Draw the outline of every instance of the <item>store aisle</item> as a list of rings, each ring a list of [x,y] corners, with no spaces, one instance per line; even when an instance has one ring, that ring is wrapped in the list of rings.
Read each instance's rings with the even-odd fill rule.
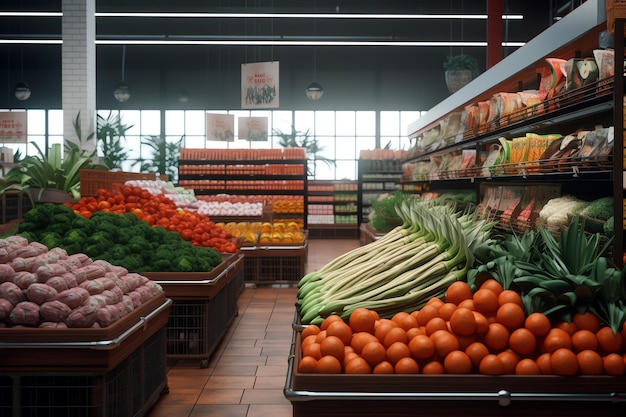
[[[168,364],[168,379],[169,393],[163,395],[149,412],[148,417],[198,417],[202,416],[221,417],[292,417],[291,404],[283,395],[289,350],[293,333],[291,328],[294,318],[294,308],[296,289],[292,286],[266,286],[255,288],[246,286],[239,298],[238,307],[239,315],[235,318],[223,340],[212,356],[208,368],[200,368],[200,360],[178,360]],[[306,272],[316,270],[340,254],[359,246],[358,240],[337,240],[311,239],[309,245]]]

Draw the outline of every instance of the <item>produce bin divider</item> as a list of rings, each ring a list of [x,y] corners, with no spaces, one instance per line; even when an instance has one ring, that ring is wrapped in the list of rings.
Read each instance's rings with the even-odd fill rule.
[[[304,276],[305,266],[308,254],[308,239],[302,245],[264,246],[244,246],[240,249],[244,254],[244,270],[245,282],[260,284],[289,283],[294,283],[299,281]]]

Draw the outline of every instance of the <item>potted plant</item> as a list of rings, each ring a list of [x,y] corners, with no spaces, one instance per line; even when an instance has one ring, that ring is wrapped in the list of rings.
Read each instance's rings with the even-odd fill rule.
[[[167,175],[172,182],[176,178],[179,156],[184,136],[174,142],[168,142],[163,135],[160,136],[149,136],[144,138],[141,144],[150,148],[152,152],[150,158],[139,158],[132,166],[139,164],[141,172],[154,173],[160,175]]]
[[[121,120],[120,116],[110,112],[106,118],[97,114],[97,130],[96,135],[99,152],[102,156],[102,162],[109,170],[116,169],[121,169],[122,162],[126,160],[128,156],[128,152],[123,145],[126,132],[133,126],[124,125]]]
[[[450,93],[454,93],[478,76],[480,72],[478,62],[474,57],[463,54],[458,55],[448,55],[443,65],[445,72],[446,83]]]
[[[297,131],[294,126],[291,126],[291,132],[284,132],[278,129],[273,129],[273,135],[280,137],[279,145],[285,148],[289,147],[304,148],[308,159],[313,162],[307,166],[307,175],[315,179],[316,171],[316,162],[320,161],[330,166],[334,166],[336,161],[317,154],[324,150],[324,148],[320,146],[318,140],[310,137],[310,131],[308,128],[306,132]]]
[[[2,191],[15,190],[23,192],[30,197],[33,203],[42,202],[52,202],[56,203],[73,202],[80,198],[80,169],[106,169],[101,165],[92,163],[96,152],[83,149],[81,145],[83,141],[79,116],[78,114],[73,124],[78,138],[77,143],[65,139],[63,149],[61,144],[52,144],[47,154],[34,142],[30,142],[37,149],[37,154],[23,157],[16,166],[9,171],[5,177]],[[94,135],[90,133],[84,141],[91,140]]]

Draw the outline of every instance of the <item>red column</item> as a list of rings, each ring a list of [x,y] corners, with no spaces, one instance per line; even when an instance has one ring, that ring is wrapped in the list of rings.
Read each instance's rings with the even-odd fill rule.
[[[502,59],[502,45],[503,35],[502,12],[502,0],[487,0],[487,13],[488,17],[487,22],[487,69],[493,66]]]

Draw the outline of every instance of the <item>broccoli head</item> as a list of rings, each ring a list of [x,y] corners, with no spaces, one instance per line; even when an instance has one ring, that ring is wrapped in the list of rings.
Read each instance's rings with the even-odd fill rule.
[[[57,247],[62,247],[62,237],[58,232],[45,231],[38,236],[38,241],[43,244],[50,249]]]
[[[592,218],[601,220],[605,221],[609,219],[613,215],[614,211],[614,207],[613,196],[603,197],[592,201],[581,213],[582,214]]]

